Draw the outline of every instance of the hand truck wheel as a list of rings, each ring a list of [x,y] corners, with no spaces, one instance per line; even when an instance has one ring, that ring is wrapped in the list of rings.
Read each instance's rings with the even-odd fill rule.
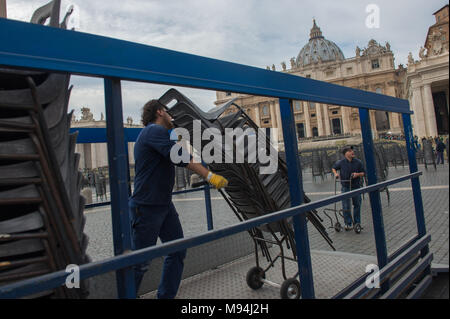
[[[294,278],[292,278],[285,280],[282,284],[280,290],[280,295],[282,299],[299,299],[301,294],[300,284],[298,280]]]
[[[334,226],[335,231],[337,232],[341,232],[342,230],[342,225],[338,222],[336,222]]]
[[[356,224],[355,225],[354,229],[355,233],[359,234],[360,233],[361,233],[362,228],[360,224],[358,223]]]
[[[263,285],[265,283],[260,280],[263,278],[265,278],[265,274],[263,269],[257,266],[255,266],[250,269],[247,273],[246,278],[247,285],[254,290],[260,289]]]

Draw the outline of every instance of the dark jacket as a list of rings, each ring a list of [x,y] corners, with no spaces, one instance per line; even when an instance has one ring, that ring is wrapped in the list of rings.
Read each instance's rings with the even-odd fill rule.
[[[172,199],[172,194],[175,178],[175,168],[170,157],[170,152],[176,141],[170,140],[169,131],[163,126],[156,124],[148,124],[140,133],[136,141],[134,150],[135,162],[135,172],[134,191],[131,198],[135,203],[143,205],[169,205]],[[181,162],[176,166],[187,166],[188,163]]]
[[[445,144],[441,141],[439,141],[438,143],[437,141],[436,150],[436,151],[440,152],[444,152],[445,148],[446,148]]]
[[[334,169],[340,171],[340,177],[342,186],[346,187],[350,187],[350,182],[343,182],[343,180],[351,180],[351,173],[358,173],[365,172],[362,162],[358,159],[355,158],[349,161],[345,158],[336,162],[333,166]],[[352,179],[351,186],[352,190],[361,186],[361,177]]]

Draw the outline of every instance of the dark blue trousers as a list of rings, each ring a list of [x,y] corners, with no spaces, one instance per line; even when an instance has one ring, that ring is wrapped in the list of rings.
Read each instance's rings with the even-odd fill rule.
[[[437,152],[437,160],[436,164],[444,164],[444,154],[443,150],[442,152],[437,151],[436,154]]]
[[[156,245],[158,236],[163,243],[177,239],[183,238],[183,231],[179,219],[178,214],[172,202],[168,205],[164,206],[155,206],[139,205],[130,200],[129,209],[130,218],[132,225],[132,233],[133,249],[136,250]],[[186,255],[186,250],[182,250],[165,256],[162,273],[157,295],[158,299],[172,299],[176,296],[180,283],[184,266],[184,259]],[[150,261],[134,267],[136,284],[136,291],[138,292],[142,279],[149,266]]]
[[[356,195],[350,199],[350,198],[342,200],[342,206],[345,223],[345,225],[349,226],[353,226],[352,225],[353,220],[356,225],[361,223],[361,195]],[[351,189],[349,186],[342,186],[342,193],[347,192],[351,190],[355,190],[356,188]],[[352,218],[351,207],[351,203],[353,203],[353,219]]]

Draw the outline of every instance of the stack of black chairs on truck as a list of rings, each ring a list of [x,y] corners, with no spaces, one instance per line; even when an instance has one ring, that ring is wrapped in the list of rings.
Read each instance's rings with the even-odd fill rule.
[[[226,128],[247,130],[245,129],[250,128],[257,132],[258,127],[244,111],[232,100],[205,113],[186,97],[172,88],[158,100],[165,105],[176,103],[167,110],[174,119],[175,126],[184,128],[189,131],[191,140],[189,141],[195,148],[193,127],[193,121],[200,121],[201,137],[206,128],[215,128],[219,134],[210,141],[202,141],[200,153],[206,144],[217,142],[220,148],[222,163],[207,163],[210,170],[225,177],[229,182],[228,186],[220,192],[239,220],[243,221],[291,207],[288,176],[286,163],[273,149],[269,137],[260,135],[259,138],[263,138],[266,154],[276,154],[277,169],[272,173],[266,174],[260,174],[260,169],[264,166],[257,161],[249,161],[246,155],[242,163],[225,162],[229,155],[225,147]],[[258,289],[265,283],[271,284],[265,280],[265,273],[281,258],[283,281],[280,292],[283,298],[298,298],[300,294],[300,284],[296,278],[298,274],[287,276],[285,266],[285,259],[296,260],[303,257],[297,255],[292,220],[282,220],[250,229],[249,233],[255,245],[256,266],[249,270],[247,274],[247,283],[253,289]],[[333,249],[332,241],[328,235],[317,212],[313,210],[306,213],[307,221],[313,225]],[[237,149],[244,148],[244,154],[249,155],[252,139],[237,135],[232,146],[233,152]],[[260,266],[258,248],[270,264],[264,269]],[[278,246],[281,251],[274,259],[268,245]],[[292,252],[292,257],[286,255],[284,246]],[[304,202],[311,202],[308,197],[304,195]],[[269,240],[266,234],[271,235]]]

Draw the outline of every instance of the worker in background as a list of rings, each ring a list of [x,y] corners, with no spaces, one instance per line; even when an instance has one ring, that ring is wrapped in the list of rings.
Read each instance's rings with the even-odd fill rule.
[[[172,201],[172,193],[175,177],[175,167],[170,158],[171,147],[176,143],[170,139],[169,130],[173,128],[172,119],[166,110],[165,106],[156,100],[152,100],[144,105],[142,113],[142,120],[144,127],[137,138],[134,150],[135,164],[135,172],[134,190],[129,202],[129,209],[132,231],[133,249],[136,250],[155,245],[159,237],[164,242],[183,238],[183,232],[177,212]],[[176,296],[182,276],[186,251],[184,250],[167,255],[164,260],[162,274],[157,295],[158,299],[171,299]],[[203,177],[213,186],[218,189],[227,186],[228,182],[224,177],[211,172],[200,163],[194,163],[191,156],[186,152],[189,157],[176,166],[184,166]],[[135,272],[136,292],[138,292],[144,273],[148,270],[149,262],[135,266]]]
[[[443,142],[443,140],[442,138],[438,138],[436,141],[436,154],[437,160],[436,164],[444,164],[444,152],[446,148],[446,146]]]
[[[341,179],[342,193],[357,189],[361,187],[361,178],[365,174],[362,162],[356,158],[352,147],[345,147],[343,151],[344,158],[336,162],[332,167],[332,171],[336,179]],[[354,227],[356,232],[359,233],[361,229],[361,194],[352,197],[353,209],[353,220],[351,213],[351,206],[350,199],[346,199],[342,200],[342,205],[346,232]]]

